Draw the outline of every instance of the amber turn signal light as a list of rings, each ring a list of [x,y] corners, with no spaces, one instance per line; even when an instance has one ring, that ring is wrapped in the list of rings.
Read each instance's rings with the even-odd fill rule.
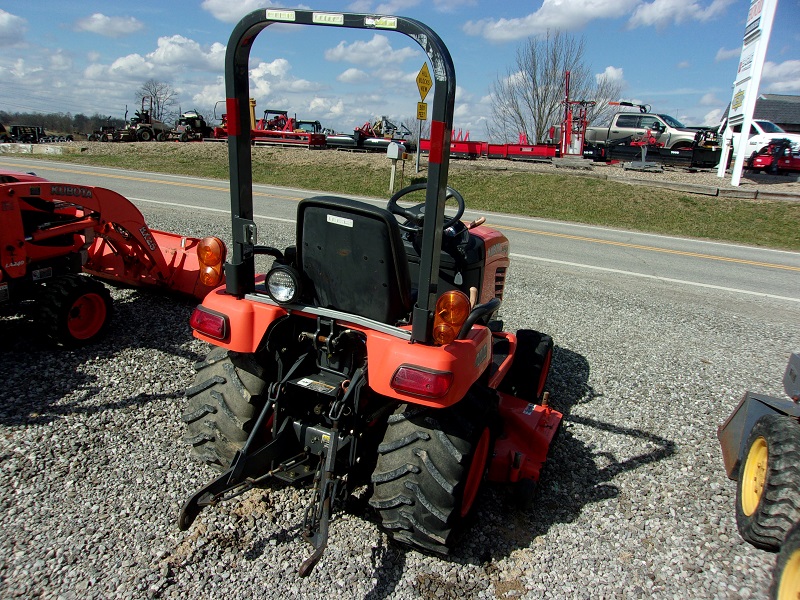
[[[200,269],[199,279],[202,284],[208,287],[215,287],[220,284],[223,278],[223,264],[226,257],[226,246],[219,238],[213,237],[206,237],[201,240],[197,247],[197,252]]]
[[[436,302],[433,327],[433,339],[438,344],[445,345],[455,340],[460,330],[470,313],[471,309],[468,297],[462,292],[453,290],[443,293]]]

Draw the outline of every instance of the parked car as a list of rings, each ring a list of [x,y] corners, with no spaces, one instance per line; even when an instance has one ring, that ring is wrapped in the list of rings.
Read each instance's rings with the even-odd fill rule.
[[[770,121],[757,119],[752,121],[748,138],[745,150],[745,154],[748,158],[768,145],[772,140],[779,139],[787,139],[791,142],[793,154],[800,152],[800,134],[786,132],[781,127]],[[739,141],[741,137],[741,124],[733,127],[732,137],[733,141],[733,156],[738,155]],[[720,131],[724,131],[725,123],[720,127]],[[723,135],[732,135],[729,131]]]

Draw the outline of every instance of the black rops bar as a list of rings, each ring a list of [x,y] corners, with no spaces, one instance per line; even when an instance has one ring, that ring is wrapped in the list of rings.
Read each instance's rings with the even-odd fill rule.
[[[421,22],[403,17],[357,13],[341,13],[286,9],[260,9],[245,16],[233,30],[227,47],[225,63],[226,100],[228,121],[233,253],[232,261],[225,265],[228,293],[241,297],[255,290],[255,270],[254,247],[257,242],[253,212],[251,143],[249,120],[249,75],[248,70],[250,49],[259,32],[273,23],[310,25],[399,32],[415,40],[424,50],[430,61],[435,83],[432,110],[431,139],[424,215],[435,215],[435,220],[425,219],[422,240],[418,299],[413,311],[412,340],[427,343],[431,341],[432,312],[437,298],[439,261],[447,181],[456,84],[454,67],[449,51],[437,34]]]

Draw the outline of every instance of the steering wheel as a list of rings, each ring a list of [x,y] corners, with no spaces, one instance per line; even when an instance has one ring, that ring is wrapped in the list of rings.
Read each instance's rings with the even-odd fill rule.
[[[387,210],[395,215],[403,217],[409,222],[407,223],[398,222],[400,229],[407,232],[414,233],[421,231],[425,216],[424,213],[424,203],[418,204],[408,209],[404,209],[398,205],[398,201],[403,197],[411,193],[427,188],[427,183],[415,183],[400,190],[391,197],[387,205]],[[450,198],[454,198],[458,205],[457,213],[454,216],[447,218],[443,225],[443,230],[456,224],[464,214],[465,208],[465,203],[463,198],[459,192],[452,188],[446,187],[446,200]]]

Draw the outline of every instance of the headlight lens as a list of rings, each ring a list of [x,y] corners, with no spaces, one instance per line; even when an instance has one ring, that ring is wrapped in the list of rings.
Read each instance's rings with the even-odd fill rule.
[[[268,273],[266,278],[267,290],[272,299],[279,303],[293,303],[299,298],[301,289],[299,276],[296,271],[287,266],[282,265],[274,268]]]

